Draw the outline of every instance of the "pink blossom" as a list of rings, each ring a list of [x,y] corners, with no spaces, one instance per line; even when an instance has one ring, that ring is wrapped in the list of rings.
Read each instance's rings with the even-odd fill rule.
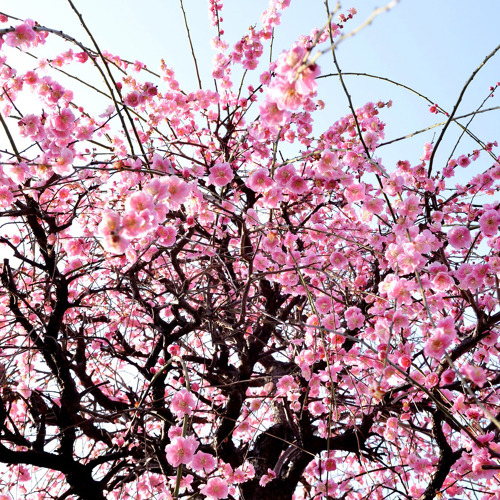
[[[164,158],[157,154],[156,153],[153,157],[152,164],[155,169],[164,172],[170,173],[174,173],[171,162],[168,158]]]
[[[334,456],[332,455],[333,456],[328,456],[323,462],[325,470],[331,472],[336,470],[337,469],[336,460]]]
[[[347,264],[347,260],[344,254],[340,252],[333,252],[330,256],[329,260],[333,267],[337,269],[341,269]]]
[[[454,226],[448,233],[448,240],[451,246],[457,249],[465,248],[470,247],[472,241],[470,232],[468,228],[464,226]]]
[[[73,257],[77,257],[81,255],[83,256],[82,254],[86,248],[85,247],[83,239],[79,238],[74,238],[76,239],[71,239],[66,241],[65,244],[65,249],[68,256]]]
[[[442,373],[441,378],[441,385],[448,385],[452,383],[455,379],[455,372],[451,369],[447,369]]]
[[[310,412],[313,416],[317,416],[321,415],[327,411],[327,409],[325,405],[320,401],[314,401],[308,405],[308,408]]]
[[[457,160],[458,166],[459,164],[462,168],[466,168],[469,164],[470,166],[471,161],[468,156],[465,155],[461,155]]]
[[[181,436],[178,436],[173,438],[170,444],[166,446],[167,460],[173,467],[177,467],[181,464],[188,464],[192,460],[195,451],[197,447],[197,443],[193,439],[185,438]]]
[[[281,189],[277,187],[271,187],[264,195],[262,202],[262,206],[269,208],[278,208],[279,204],[283,199],[283,194]]]
[[[123,216],[122,221],[122,235],[129,239],[141,237],[147,233],[151,226],[147,223],[145,219],[139,215],[134,213],[128,213]]]
[[[420,200],[416,195],[410,195],[404,200],[402,208],[400,210],[401,215],[408,216],[411,220],[415,220],[420,211]]]
[[[258,60],[256,59],[246,59],[243,63],[243,67],[248,70],[252,70],[256,68],[258,64]]]
[[[422,161],[425,161],[429,160],[433,149],[433,145],[430,143],[425,143],[424,146],[424,153],[422,157],[421,158]]]
[[[455,323],[453,316],[446,316],[437,321],[436,326],[443,329],[443,331],[447,334],[454,335],[456,334]]]
[[[347,187],[344,192],[346,198],[349,203],[352,203],[358,201],[362,201],[365,196],[365,183],[354,183]]]
[[[330,312],[332,307],[332,302],[330,298],[326,295],[322,295],[316,299],[315,304],[317,311],[322,314],[326,314]]]
[[[498,228],[500,224],[500,216],[497,210],[489,210],[480,217],[479,221],[479,225],[483,234],[487,237],[492,237],[496,235],[498,231]]]
[[[131,107],[135,107],[139,105],[140,103],[140,96],[139,92],[134,90],[128,94],[123,98],[123,101],[125,105]]]
[[[372,131],[368,131],[363,134],[363,138],[364,142],[369,149],[373,151],[377,148],[377,144],[380,138],[378,134]]]
[[[79,63],[85,63],[88,59],[89,57],[87,53],[85,52],[80,52],[75,54],[75,57]]]
[[[72,163],[74,158],[73,153],[69,148],[62,148],[60,151],[59,156],[55,158],[55,163],[53,167],[54,172],[60,175],[70,175],[73,171]]]
[[[370,197],[365,196],[363,207],[366,210],[374,214],[379,214],[383,211],[384,207],[384,200],[378,198]]]
[[[228,486],[226,481],[219,477],[215,477],[208,480],[207,484],[200,488],[200,492],[205,495],[209,500],[215,500],[227,498],[228,492]]]
[[[216,459],[210,454],[199,451],[194,455],[190,464],[190,468],[197,472],[205,471],[205,473],[209,473],[214,470],[217,464]]]
[[[294,175],[290,180],[288,184],[288,188],[291,192],[299,195],[305,193],[308,189],[308,185],[304,178],[298,175]]]
[[[196,400],[192,393],[184,388],[175,394],[172,399],[171,404],[171,410],[176,416],[180,418],[186,415],[191,415],[193,408],[196,404]]]
[[[388,298],[396,300],[396,305],[406,304],[410,303],[412,299],[410,292],[411,283],[403,278],[395,280],[390,284],[388,288],[387,293]]]
[[[465,279],[469,274],[471,274],[474,268],[472,264],[468,263],[464,263],[460,265],[459,269],[455,272],[455,276],[461,281]]]
[[[262,121],[267,124],[274,125],[282,125],[290,114],[284,110],[279,108],[276,102],[272,100],[268,99],[261,104],[259,108]]]
[[[245,474],[241,467],[240,467],[235,470],[231,479],[232,484],[237,484],[244,483],[246,479]]]
[[[97,231],[99,235],[104,236],[114,234],[118,234],[121,227],[121,218],[119,214],[115,212],[109,210],[104,212],[101,216],[101,221],[98,227]]]
[[[75,117],[72,111],[68,108],[64,108],[59,114],[54,117],[52,121],[52,125],[56,130],[61,131],[67,131],[72,128],[75,121]]]
[[[439,379],[436,373],[434,371],[426,376],[425,383],[425,387],[429,388],[429,389],[438,385],[439,381]]]
[[[26,482],[31,480],[31,476],[28,468],[21,465],[19,467],[19,471],[18,480],[21,482]]]
[[[432,281],[433,286],[436,290],[443,291],[449,290],[454,284],[453,278],[446,272],[438,272]]]
[[[318,223],[320,224],[314,224],[312,228],[311,233],[310,235],[312,240],[316,242],[323,242],[327,240],[328,233],[328,229],[325,224]]]
[[[226,185],[234,178],[234,174],[231,167],[229,163],[225,162],[221,163],[216,163],[210,170],[209,180],[210,184],[217,186],[222,186]]]
[[[177,209],[186,200],[190,190],[188,184],[184,181],[175,176],[163,177],[162,181],[166,184],[167,188],[166,200],[172,209]]]
[[[392,321],[393,326],[396,328],[407,328],[409,325],[409,320],[407,315],[403,312],[399,310],[397,310],[394,314]]]
[[[280,187],[286,187],[289,183],[292,178],[296,175],[296,172],[294,166],[290,164],[285,165],[277,168],[273,179],[277,182]]]
[[[257,253],[254,258],[254,268],[259,271],[264,271],[268,268],[269,264],[269,259],[260,253]]]
[[[412,363],[411,358],[407,355],[403,355],[398,359],[398,363],[402,368],[406,369],[410,367]]]
[[[39,78],[38,74],[34,71],[29,71],[25,73],[23,78],[24,82],[31,86],[35,85],[39,82]]]
[[[127,199],[125,203],[125,210],[132,212],[141,212],[147,210],[152,210],[154,206],[153,199],[151,195],[143,191],[137,191],[130,195]]]
[[[277,246],[279,242],[279,238],[275,232],[270,232],[263,238],[262,243],[262,248],[268,252],[270,252]]]
[[[270,72],[268,71],[266,71],[260,75],[259,80],[262,85],[269,85],[272,76]]]
[[[117,255],[123,254],[130,244],[129,240],[120,235],[114,234],[110,234],[104,236],[102,244],[105,250],[110,253]]]
[[[246,184],[249,188],[256,192],[264,192],[272,185],[273,181],[268,175],[267,169],[261,168],[260,169],[254,170],[247,179]]]
[[[308,95],[312,94],[316,92],[317,86],[316,78],[320,75],[320,67],[316,64],[309,64],[303,69],[299,72],[297,80],[295,85],[298,92],[303,95]]]
[[[0,207],[5,208],[9,208],[12,204],[14,200],[14,197],[10,190],[7,186],[0,186]]]
[[[412,273],[417,269],[425,264],[425,260],[422,255],[418,252],[411,248],[405,248],[404,251],[397,256],[397,263],[400,268],[404,274]]]
[[[396,418],[394,417],[389,417],[387,420],[385,429],[383,434],[384,438],[388,441],[395,441],[398,435],[398,422]]]
[[[296,76],[296,71],[303,62],[306,55],[306,51],[304,47],[299,44],[295,44],[289,51],[285,51],[281,53],[278,61],[278,65],[276,71],[280,76],[284,77],[293,81]]]
[[[389,179],[384,179],[384,190],[388,195],[393,196],[400,192],[404,184],[404,179],[402,176],[392,173]]]
[[[77,139],[81,141],[90,140],[95,130],[95,126],[94,126],[88,121],[79,121],[78,126],[75,132],[75,135]]]
[[[473,291],[477,290],[478,288],[482,286],[484,280],[482,276],[478,275],[478,274],[475,270],[467,275],[460,282],[460,287],[466,289]]]
[[[175,244],[177,233],[177,229],[173,226],[160,226],[157,230],[157,235],[159,238],[159,244],[166,246],[171,246]]]
[[[168,194],[168,188],[165,182],[158,178],[154,178],[143,188],[143,192],[144,192],[152,196],[156,203],[164,199]]]
[[[487,381],[486,373],[484,369],[478,366],[467,364],[461,368],[462,373],[472,382],[482,388]]]
[[[435,328],[431,333],[431,335],[425,344],[424,349],[424,354],[427,356],[438,359],[442,357],[446,351],[446,350],[451,344],[453,340],[453,336],[444,332],[443,328]]]
[[[23,50],[28,49],[32,42],[34,42],[36,38],[36,34],[28,22],[17,26],[14,31],[7,33],[5,40],[6,45],[13,47],[17,47]]]
[[[261,487],[265,487],[268,483],[272,481],[276,478],[276,474],[272,469],[268,469],[268,473],[260,477],[259,484]]]
[[[332,152],[328,150],[324,150],[322,154],[320,161],[318,163],[318,168],[322,173],[326,173],[331,171],[337,167],[339,162],[336,153]]]
[[[360,328],[364,325],[365,318],[361,311],[358,307],[353,306],[348,308],[344,313],[348,328],[351,330],[355,330],[356,328]]]
[[[294,378],[290,375],[285,375],[279,380],[277,386],[279,396],[280,395],[284,395],[296,389],[298,389],[298,385]]]
[[[271,98],[276,102],[279,109],[284,110],[297,110],[301,105],[305,97],[297,90],[296,85],[285,80],[277,80],[269,90]]]
[[[27,114],[18,123],[20,130],[20,134],[24,137],[30,137],[35,140],[41,140],[45,138],[45,130],[41,122],[40,117],[32,114]]]

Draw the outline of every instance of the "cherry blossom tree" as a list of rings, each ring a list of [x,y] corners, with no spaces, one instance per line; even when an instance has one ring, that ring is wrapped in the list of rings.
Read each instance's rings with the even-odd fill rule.
[[[391,102],[371,102],[355,107],[336,55],[336,46],[356,29],[356,9],[338,10],[326,4],[325,23],[268,62],[264,60],[288,0],[272,0],[260,20],[233,45],[224,38],[221,1],[210,0],[215,52],[212,87],[181,90],[173,69],[163,62],[159,74],[103,50],[70,0],[91,40],[87,44],[56,28],[1,14],[0,126],[1,130],[0,209],[4,258],[0,275],[0,461],[3,465],[0,498],[115,499],[265,499],[500,498],[500,366],[499,361],[500,277],[500,170],[494,138],[477,138],[456,111],[474,75],[499,49],[492,51],[469,79],[454,108],[446,110],[421,95],[423,105],[442,119],[433,143],[423,143],[421,158],[403,158],[395,165],[384,164],[382,145]],[[333,119],[326,130],[316,130],[312,120],[323,105],[316,90],[322,77],[339,79],[351,112]],[[465,151],[459,141],[444,162],[435,153],[448,147],[444,137],[455,126],[474,141],[475,149]],[[99,115],[86,111],[89,94],[105,103]],[[36,55],[61,39],[65,50],[43,58]],[[30,70],[17,70],[17,55],[33,54]],[[486,103],[498,84],[484,90]],[[98,76],[98,86],[81,74]]]

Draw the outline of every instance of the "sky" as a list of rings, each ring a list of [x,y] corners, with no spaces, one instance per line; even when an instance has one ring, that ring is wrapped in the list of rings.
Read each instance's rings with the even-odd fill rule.
[[[401,0],[392,10],[377,17],[372,24],[338,46],[337,55],[342,71],[368,73],[392,79],[415,89],[448,111],[452,109],[467,79],[498,43],[499,0]],[[198,88],[179,0],[73,0],[101,47],[128,60],[140,60],[153,70],[158,68],[162,58],[174,69],[183,89],[189,91]],[[386,140],[398,138],[442,121],[444,117],[431,114],[425,101],[406,90],[370,78],[346,76],[346,83],[356,108],[370,101],[393,101],[393,108],[383,111],[382,120],[387,123]],[[88,40],[67,0],[0,0],[0,11],[23,19],[32,18],[42,25],[61,30],[90,45]],[[300,34],[309,34],[312,28],[322,26],[326,19],[324,0],[292,0],[290,8],[283,14],[281,26],[277,28],[273,48],[274,57],[293,43]],[[210,47],[210,39],[215,33],[210,27],[206,0],[183,0],[204,86],[212,87],[210,75],[213,53]],[[268,6],[268,0],[225,0],[222,15],[226,39],[232,44],[252,25],[258,24],[260,13]],[[347,100],[336,77],[320,80],[319,95],[326,103],[325,110],[317,117],[316,130],[325,130],[337,119],[348,112]],[[487,63],[471,84],[458,111],[458,115],[476,110],[488,94],[489,87],[500,80],[500,54]],[[377,153],[389,172],[399,159],[407,159],[416,165],[423,150],[423,143],[437,139],[434,131],[380,149]],[[500,129],[500,114],[498,110],[475,117],[470,128],[484,141],[495,140]],[[353,6],[359,12],[346,28],[348,32],[363,22],[375,8],[385,5],[384,0],[352,0],[342,3],[342,12]],[[461,130],[455,125],[450,130],[437,158],[445,163]],[[326,53],[318,61],[323,74],[333,72],[332,56]],[[469,153],[478,146],[465,139],[456,151],[460,154]],[[499,106],[499,96],[488,100],[485,107]],[[336,2],[330,0],[330,10]]]

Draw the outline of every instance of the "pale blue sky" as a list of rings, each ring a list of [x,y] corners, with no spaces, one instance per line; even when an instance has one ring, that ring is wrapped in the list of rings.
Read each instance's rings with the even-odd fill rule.
[[[367,72],[391,78],[414,88],[450,111],[464,84],[472,72],[499,42],[500,0],[402,0],[393,10],[378,17],[373,24],[340,45],[337,55],[343,71]],[[184,90],[196,89],[197,85],[178,0],[74,0],[102,47],[127,59],[144,61],[151,69],[156,69],[162,57],[174,70]],[[382,118],[387,124],[386,139],[393,139],[430,125],[443,119],[428,112],[427,104],[409,93],[371,79],[346,77],[356,107],[368,101],[394,100],[393,108],[383,113]],[[22,18],[30,17],[43,25],[62,30],[88,43],[67,0],[0,0],[0,10]],[[292,0],[291,7],[285,12],[274,43],[274,56],[290,45],[300,34],[307,33],[314,27],[323,25],[326,18],[324,0]],[[184,0],[204,85],[211,87],[210,69],[212,58],[209,41],[214,32],[210,32],[206,0]],[[257,23],[261,12],[267,5],[267,0],[225,0],[223,15],[227,39],[233,43],[251,25]],[[459,112],[464,114],[475,109],[488,93],[488,87],[500,80],[500,54],[488,63],[469,88]],[[320,95],[328,104],[317,121],[318,130],[326,128],[348,110],[347,103],[336,79],[321,80]],[[413,163],[418,162],[424,141],[432,140],[433,134],[429,133],[378,152],[388,169],[399,159],[408,159]],[[495,112],[476,117],[471,129],[485,141],[497,139],[500,129],[500,112]],[[365,20],[374,8],[385,4],[384,0],[352,0],[342,5],[345,10],[353,5],[359,13],[346,28],[350,30]],[[459,128],[453,127],[449,135],[450,141],[443,146],[441,160],[447,158]],[[332,71],[331,55],[324,55],[318,61],[324,74]],[[459,153],[470,152],[475,146],[465,141]],[[487,107],[499,105],[500,95],[488,101]]]

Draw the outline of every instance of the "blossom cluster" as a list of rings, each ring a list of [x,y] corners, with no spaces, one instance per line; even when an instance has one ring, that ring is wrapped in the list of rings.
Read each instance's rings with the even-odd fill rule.
[[[496,143],[479,140],[472,152],[461,146],[443,166],[435,160],[438,144],[424,143],[422,157],[385,165],[382,148],[392,102],[368,102],[316,131],[314,116],[324,105],[318,98],[320,68],[314,52],[342,35],[343,26],[357,13],[352,9],[298,40],[262,70],[264,55],[290,1],[272,0],[259,21],[231,46],[223,34],[222,1],[208,2],[215,35],[214,89],[182,89],[173,70],[163,61],[157,79],[141,61],[129,62],[105,51],[97,53],[81,44],[37,62],[32,70],[17,72],[11,50],[32,51],[58,37],[73,43],[74,39],[28,20],[1,30],[0,111],[10,143],[1,149],[0,186],[1,243],[7,255],[0,273],[0,456],[13,457],[1,481],[10,487],[19,483],[24,497],[77,495],[83,498],[187,498],[200,494],[207,498],[382,498],[396,494],[406,498],[428,498],[439,490],[443,498],[481,494],[483,500],[498,499],[500,322],[500,166]],[[109,68],[102,115],[89,113],[69,83],[59,84],[60,70],[101,68],[104,63]],[[232,85],[239,65],[253,83]],[[39,105],[24,111],[24,98],[30,93]]]

